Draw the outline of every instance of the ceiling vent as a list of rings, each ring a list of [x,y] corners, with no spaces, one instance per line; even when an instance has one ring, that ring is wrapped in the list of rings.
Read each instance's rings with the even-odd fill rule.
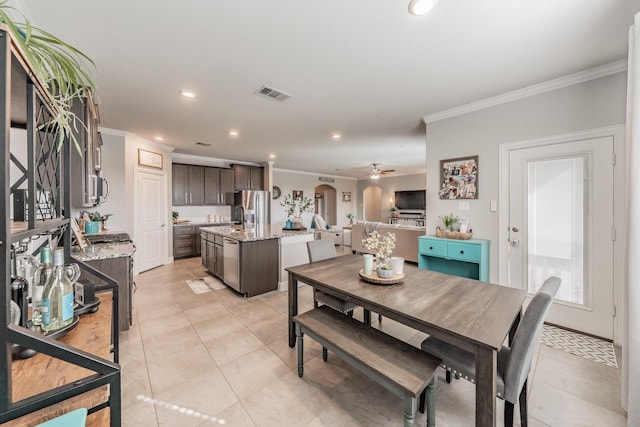
[[[258,95],[277,101],[282,102],[292,97],[291,95],[279,90],[264,85],[258,89],[255,93]]]
[[[196,142],[196,145],[205,146],[211,146],[211,144],[209,143],[200,142]]]

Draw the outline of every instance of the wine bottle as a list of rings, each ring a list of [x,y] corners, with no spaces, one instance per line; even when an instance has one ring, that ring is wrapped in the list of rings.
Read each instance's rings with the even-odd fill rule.
[[[51,248],[48,246],[44,246],[40,252],[40,264],[34,273],[32,287],[32,324],[35,329],[41,327],[43,306],[42,301],[44,293],[44,289],[53,272],[53,267],[51,257]]]
[[[74,291],[71,283],[64,270],[64,249],[60,248],[54,251],[53,256],[53,271],[51,276],[45,287],[42,302],[42,329],[46,332],[52,332],[63,328],[72,323],[74,312]]]
[[[18,270],[17,256],[16,251],[12,250],[11,257],[11,281],[10,285],[11,295],[11,299],[17,304],[20,309],[21,316],[20,317],[20,326],[26,326],[28,321],[28,304],[27,300],[28,292],[28,284]]]

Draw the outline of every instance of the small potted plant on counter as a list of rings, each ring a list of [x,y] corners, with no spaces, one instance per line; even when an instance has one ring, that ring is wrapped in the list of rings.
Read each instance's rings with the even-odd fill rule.
[[[451,212],[449,215],[439,216],[439,217],[442,221],[445,227],[445,229],[449,231],[453,231],[453,227],[459,220],[459,216],[454,216]]]
[[[355,216],[353,213],[349,213],[345,216],[349,219],[350,222],[348,223],[351,225],[353,224],[356,217]]]

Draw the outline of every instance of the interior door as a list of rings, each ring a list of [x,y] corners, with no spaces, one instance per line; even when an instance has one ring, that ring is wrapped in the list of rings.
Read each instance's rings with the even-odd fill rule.
[[[166,205],[166,174],[139,170],[137,174],[136,185],[136,238],[138,258],[138,271],[141,272],[163,265],[167,252],[167,229],[166,225],[168,209]]]
[[[606,338],[613,338],[613,196],[614,192],[613,149],[613,137],[605,137],[511,150],[509,154],[509,286],[525,289],[532,294],[536,292],[546,278],[553,275],[561,278],[562,283],[546,321]]]

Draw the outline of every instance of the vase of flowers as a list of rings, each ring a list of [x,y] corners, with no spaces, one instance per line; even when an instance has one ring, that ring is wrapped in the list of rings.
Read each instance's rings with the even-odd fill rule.
[[[349,220],[350,221],[349,224],[352,225],[354,223],[355,215],[352,213],[348,213],[346,216]]]
[[[376,254],[376,269],[383,267],[390,267],[390,257],[395,247],[395,234],[390,232],[385,236],[380,235],[378,232],[374,231],[369,233],[368,237],[362,240],[362,244],[366,249]]]
[[[308,197],[303,197],[295,199],[290,195],[288,193],[284,198],[280,205],[284,207],[287,218],[285,227],[289,229],[295,227],[302,227],[302,222],[301,215],[305,212],[313,212],[314,205],[312,199]]]

